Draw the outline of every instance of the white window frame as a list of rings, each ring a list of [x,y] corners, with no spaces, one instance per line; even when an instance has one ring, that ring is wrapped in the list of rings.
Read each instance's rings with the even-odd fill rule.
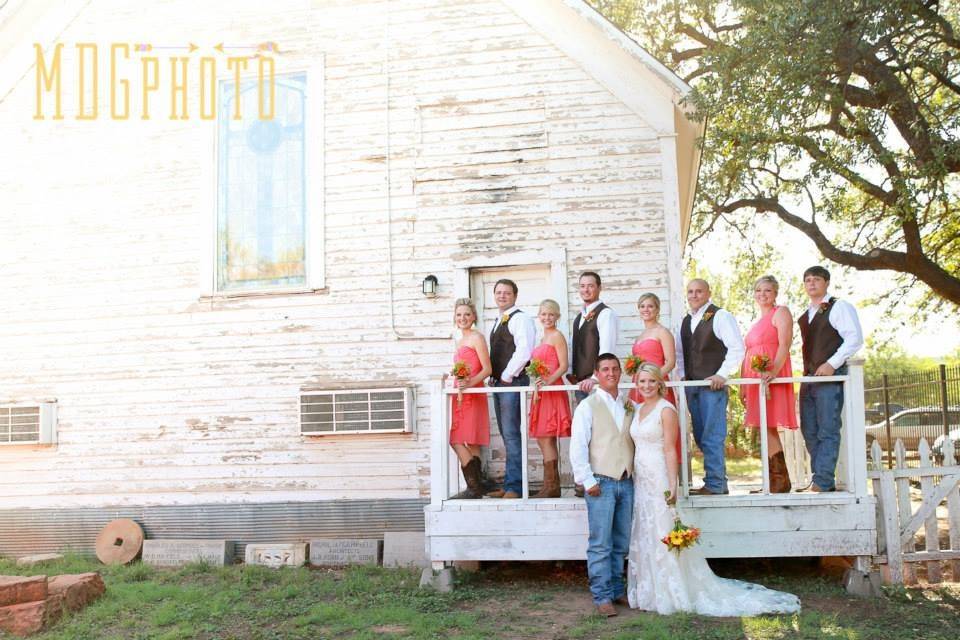
[[[52,401],[29,403],[13,403],[0,405],[0,409],[12,409],[35,408],[39,410],[39,419],[38,440],[5,442],[0,440],[0,447],[9,446],[53,445],[57,443],[57,403]]]
[[[206,216],[206,229],[201,256],[201,278],[199,298],[206,299],[309,293],[323,290],[325,286],[325,171],[324,158],[325,112],[325,56],[323,54],[307,63],[289,62],[282,58],[275,59],[277,76],[306,73],[307,83],[306,110],[304,114],[306,135],[305,145],[306,209],[304,248],[305,252],[306,281],[304,286],[222,291],[217,291],[218,231],[218,212],[219,120],[210,123],[207,144],[212,154],[201,164],[203,191],[202,206]],[[227,72],[225,63],[222,70],[218,65],[217,91],[222,80],[234,80],[233,71]],[[257,79],[255,67],[253,72],[241,74],[241,80]]]
[[[407,434],[415,432],[416,401],[415,389],[411,386],[396,386],[394,387],[371,387],[309,390],[301,391],[298,397],[298,427],[301,438],[308,439],[344,435],[362,435]],[[404,406],[403,410],[404,416],[402,428],[386,429],[369,429],[363,430],[349,429],[329,431],[303,432],[303,398],[307,396],[336,396],[340,395],[386,393],[387,392],[402,392]],[[334,421],[337,415],[334,411]]]

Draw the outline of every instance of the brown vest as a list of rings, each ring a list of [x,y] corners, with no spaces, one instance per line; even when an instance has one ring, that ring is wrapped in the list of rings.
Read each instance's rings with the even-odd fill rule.
[[[594,393],[588,399],[592,412],[592,432],[589,447],[589,460],[593,473],[619,479],[626,472],[629,477],[633,475],[634,444],[629,429],[633,416],[632,412],[625,413],[623,428],[618,429],[613,417],[604,402]]]
[[[798,320],[802,339],[802,352],[805,375],[811,375],[834,354],[844,341],[835,328],[829,323],[829,314],[838,298],[831,298],[827,305],[826,309],[817,309],[812,321],[808,321],[808,312],[804,311]]]
[[[601,301],[594,309],[590,319],[581,323],[582,312],[575,317],[572,335],[572,372],[577,381],[583,380],[592,376],[594,372],[597,358],[599,354],[599,332],[597,324],[597,320],[600,312],[608,307]]]
[[[713,320],[719,308],[711,303],[703,315],[711,314],[707,320],[702,317],[695,330],[691,332],[690,328],[692,319],[690,314],[686,315],[681,324],[681,342],[684,360],[685,376],[687,380],[702,380],[717,373],[727,354],[727,348],[721,340],[717,338],[713,329]]]
[[[516,349],[515,340],[508,328],[509,319],[506,323],[501,321],[502,317],[501,315],[490,335],[490,353],[493,379],[499,381],[506,367],[513,355]],[[509,315],[510,320],[517,314],[522,312],[519,308]]]

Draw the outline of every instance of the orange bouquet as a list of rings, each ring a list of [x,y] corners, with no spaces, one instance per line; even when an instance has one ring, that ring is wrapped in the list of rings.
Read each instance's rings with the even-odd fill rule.
[[[451,375],[454,376],[456,380],[467,380],[470,376],[470,369],[466,362],[459,360],[455,362],[451,371]],[[463,395],[462,390],[457,384],[458,407],[462,402]]]
[[[669,551],[674,551],[678,556],[681,551],[694,545],[699,543],[700,539],[700,530],[682,523],[679,517],[675,517],[673,528],[661,540],[667,547]],[[664,495],[669,499],[670,493],[668,490]]]
[[[550,373],[549,369],[543,361],[539,359],[532,359],[525,370],[528,375],[536,386],[536,382],[549,375]],[[534,390],[533,401],[535,404],[538,400],[538,393],[539,389],[535,386]]]
[[[630,355],[625,360],[625,372],[631,376],[636,375],[640,368],[645,362],[642,358],[636,355]]]
[[[750,358],[750,365],[752,370],[758,373],[764,373],[770,371],[771,363],[769,356],[762,354],[756,354]],[[766,399],[771,399],[769,386],[765,383],[761,383],[765,390],[765,395]]]

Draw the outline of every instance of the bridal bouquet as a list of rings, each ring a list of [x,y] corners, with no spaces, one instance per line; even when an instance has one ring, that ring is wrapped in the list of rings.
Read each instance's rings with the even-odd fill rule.
[[[666,545],[668,550],[676,552],[678,554],[685,549],[699,543],[700,533],[700,529],[683,524],[679,517],[675,517],[673,528],[660,540]],[[665,492],[668,497],[670,492]]]
[[[750,358],[750,365],[752,370],[758,373],[764,373],[770,371],[771,363],[769,356],[762,354],[756,354]],[[769,385],[763,383],[766,399],[771,399]]]
[[[470,369],[466,362],[459,360],[455,362],[451,371],[451,375],[457,380],[467,380],[470,376]],[[461,389],[458,384],[457,388],[458,406],[462,403],[463,394]]]
[[[532,359],[525,370],[535,385],[534,390],[533,401],[535,404],[538,400],[538,387],[536,387],[536,382],[551,374],[547,366],[541,359]]]
[[[625,360],[625,371],[628,375],[632,376],[636,374],[645,361],[640,357],[636,355],[630,355]]]

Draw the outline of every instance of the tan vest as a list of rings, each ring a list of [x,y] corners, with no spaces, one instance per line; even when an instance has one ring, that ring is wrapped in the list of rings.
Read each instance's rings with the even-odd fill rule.
[[[587,401],[591,403],[592,417],[592,432],[589,448],[589,460],[593,473],[618,479],[626,472],[629,477],[633,475],[634,444],[629,432],[629,426],[633,416],[632,412],[626,413],[622,431],[618,429],[613,417],[604,402],[595,393]]]

